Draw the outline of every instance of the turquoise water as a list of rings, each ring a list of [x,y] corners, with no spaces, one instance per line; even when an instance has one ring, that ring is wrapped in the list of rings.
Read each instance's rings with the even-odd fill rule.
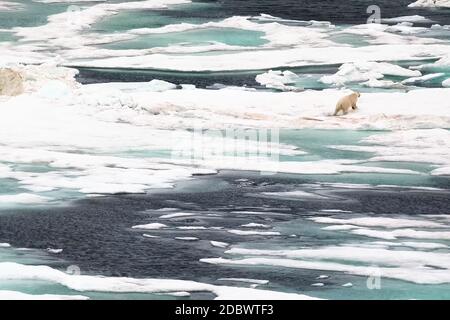
[[[422,300],[445,299],[450,299],[450,285],[446,284],[438,285],[424,285],[398,280],[381,277],[379,288],[371,288],[367,286],[368,277],[356,276],[343,272],[323,271],[311,271],[312,276],[328,275],[327,279],[317,279],[311,278],[309,282],[322,282],[326,286],[303,291],[305,294],[325,299],[341,300],[354,299],[358,300],[399,299],[418,299]],[[361,236],[335,231],[325,231],[320,229],[326,225],[317,224],[303,218],[285,223],[277,224],[276,230],[284,234],[298,234],[302,237],[286,239],[272,239],[268,241],[255,241],[239,244],[240,248],[268,250],[292,250],[329,246],[360,244],[376,240]],[[285,267],[278,267],[258,266],[264,271],[270,273],[276,273],[280,276],[292,276],[302,271],[298,269]],[[375,268],[376,265],[352,262],[352,265],[360,265]],[[435,242],[449,245],[450,241],[436,240]],[[349,263],[344,260],[326,260],[338,263]],[[346,288],[341,285],[351,282],[353,287]],[[254,266],[239,266],[243,268],[254,268]],[[231,255],[232,258],[237,258],[237,255]]]
[[[0,11],[0,28],[9,29],[15,27],[30,27],[43,25],[47,23],[47,17],[50,15],[60,13],[66,11],[70,3],[53,3],[49,4],[27,0],[21,0],[17,1],[13,1],[24,5],[21,9],[10,11]]]
[[[290,176],[302,178],[312,181],[321,182],[365,184],[411,186],[438,187],[447,181],[445,177],[430,176],[429,173],[436,167],[427,163],[405,162],[380,162],[366,161],[375,155],[369,152],[348,151],[331,148],[334,145],[368,145],[359,141],[370,136],[387,133],[389,131],[375,131],[329,130],[305,129],[302,130],[281,130],[280,135],[280,143],[297,147],[307,153],[300,155],[280,155],[279,160],[282,162],[303,161],[337,160],[342,159],[360,161],[357,165],[383,168],[404,169],[415,171],[421,174],[416,175],[404,174],[362,173],[343,173],[327,175],[313,174],[309,175],[305,174],[279,174],[282,176]],[[171,150],[150,151],[140,150],[129,150],[124,155],[128,157],[148,157],[165,158],[171,156]],[[230,152],[229,156],[233,156]]]
[[[302,130],[282,130],[280,134],[280,142],[283,143],[296,146],[309,154],[299,157],[303,160],[312,161],[326,159],[345,159],[360,160],[369,158],[367,153],[340,150],[329,148],[333,145],[352,145],[359,144],[359,141],[372,135],[384,133],[381,131],[362,131],[340,130],[327,130],[306,129]],[[281,157],[281,160],[296,160],[298,157]]]
[[[181,17],[177,17],[167,14],[166,10],[133,10],[129,11],[124,11],[95,23],[92,27],[93,31],[103,32],[124,31],[141,28],[158,28],[172,24],[187,23],[198,24],[210,21],[220,21],[220,18],[211,19],[196,17],[193,15],[186,14],[186,16]],[[172,6],[170,10],[187,12],[201,10],[217,8],[217,6],[213,3],[197,3]]]
[[[413,171],[417,174],[364,173],[344,172],[333,174],[290,174],[280,173],[279,175],[285,177],[294,177],[312,182],[348,183],[361,184],[386,185],[438,187],[447,184],[446,177],[433,176],[429,173],[437,167],[426,163],[406,162],[379,162],[369,161],[375,154],[368,152],[360,152],[340,150],[332,147],[337,145],[360,146],[368,145],[360,141],[370,136],[387,133],[387,131],[320,130],[313,129],[306,129],[302,130],[280,130],[280,143],[296,147],[306,153],[297,155],[290,155],[282,154],[278,157],[280,162],[299,162],[299,166],[304,161],[313,162],[327,160],[353,160],[357,166],[396,169],[405,169]],[[30,191],[13,179],[1,179],[0,194],[7,195],[13,195],[19,193],[32,193],[49,198],[47,203],[41,205],[60,205],[66,202],[84,197],[85,195],[75,190],[62,188],[49,191],[37,192]],[[173,154],[171,149],[152,150],[130,149],[112,153],[95,153],[99,155],[108,155],[129,158],[154,158],[164,162],[164,159],[170,159],[174,156],[174,160],[191,159],[191,155],[185,153],[181,154],[181,159],[179,153]],[[55,172],[62,175],[67,169],[53,168],[46,164],[32,163],[34,164],[10,164],[15,171],[34,174]],[[233,158],[236,151],[232,150],[224,155]],[[0,208],[7,209],[12,205],[6,203],[1,203]],[[255,156],[258,154],[246,152],[244,156]]]
[[[192,30],[188,31],[141,36],[136,39],[118,42],[110,44],[104,45],[105,48],[114,49],[147,49],[157,47],[164,47],[179,44],[186,46],[191,46],[206,45],[217,42],[233,46],[258,46],[267,43],[267,41],[260,38],[265,34],[261,32],[248,31],[231,28],[208,28],[210,29]]]
[[[345,44],[350,45],[354,47],[362,47],[366,46],[371,45],[369,41],[371,38],[367,36],[364,36],[347,33],[342,33],[346,28],[351,27],[351,25],[345,24],[341,25],[337,25],[335,28],[335,31],[331,32],[327,37],[329,40],[339,44]]]
[[[13,41],[17,39],[17,37],[15,37],[12,33],[8,32],[0,32],[0,42],[2,42]]]

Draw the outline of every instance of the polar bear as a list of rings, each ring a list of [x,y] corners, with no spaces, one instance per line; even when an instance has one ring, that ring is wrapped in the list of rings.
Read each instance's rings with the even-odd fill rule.
[[[335,111],[334,116],[338,115],[341,110],[343,114],[347,114],[349,112],[350,108],[354,110],[358,109],[357,108],[357,102],[359,97],[361,96],[359,92],[353,92],[352,94],[342,97],[338,102]]]

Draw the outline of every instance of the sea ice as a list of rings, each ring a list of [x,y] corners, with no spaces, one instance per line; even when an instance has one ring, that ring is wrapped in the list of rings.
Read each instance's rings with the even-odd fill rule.
[[[169,219],[183,217],[187,217],[195,215],[196,214],[190,213],[171,213],[173,214],[168,214],[160,216],[159,218],[162,219]]]
[[[314,222],[328,224],[353,225],[367,227],[381,227],[389,229],[404,228],[412,227],[431,228],[445,228],[447,225],[431,221],[412,219],[400,218],[378,217],[365,217],[345,219],[340,218],[320,217],[308,218]]]
[[[269,70],[268,72],[256,76],[256,81],[262,85],[268,88],[276,89],[284,91],[294,91],[299,89],[288,84],[295,84],[300,78],[294,73],[288,70],[284,71],[275,71]]]
[[[88,297],[79,295],[65,295],[43,294],[29,294],[16,291],[4,290],[0,290],[0,300],[85,300],[89,299]]]
[[[343,287],[353,287],[353,284],[349,282],[350,283],[346,283],[341,286]]]
[[[5,195],[0,195],[0,203],[19,204],[42,204],[46,203],[51,200],[50,198],[34,194],[26,193],[19,193],[21,194]]]
[[[229,245],[229,243],[217,241],[210,241],[210,242],[213,247],[224,248],[228,247]]]
[[[8,11],[19,10],[23,8],[23,5],[20,3],[9,1],[0,1],[0,11]]]
[[[314,283],[310,285],[316,287],[322,287],[326,285],[323,283]]]
[[[272,227],[270,225],[255,223],[250,223],[246,224],[240,226],[242,227],[249,228],[261,228],[265,229],[270,228]]]
[[[359,228],[351,231],[351,233],[364,236],[389,240],[394,240],[398,238],[404,238],[425,239],[446,240],[450,240],[450,231],[423,231],[411,229],[400,229],[389,231],[384,231],[368,229]]]
[[[384,18],[383,17],[382,22],[395,23],[407,22],[420,23],[429,23],[433,22],[433,21],[423,16],[417,15],[413,15],[409,16],[402,16],[391,18]]]
[[[277,236],[282,235],[278,232],[272,231],[262,231],[244,230],[228,230],[228,232],[233,234],[240,235],[246,235],[251,236],[255,235],[268,236]]]
[[[218,281],[228,281],[239,282],[243,282],[255,284],[262,285],[268,284],[270,282],[267,280],[252,279],[242,278],[219,278]]]
[[[420,83],[437,78],[441,77],[445,75],[444,73],[432,73],[434,74],[429,74],[422,76],[409,78],[402,81],[402,84],[411,84]]]
[[[85,275],[71,275],[47,266],[39,266],[25,265],[9,262],[0,262],[0,281],[15,280],[39,280],[59,284],[73,290],[85,292],[93,291],[98,292],[127,293],[162,293],[185,292],[211,292],[220,300],[228,300],[232,299],[245,300],[251,299],[255,300],[280,299],[300,300],[305,299],[317,299],[306,295],[280,292],[250,288],[219,286],[192,281],[165,279],[139,279],[120,277],[105,277]]]
[[[55,254],[58,254],[63,252],[63,249],[57,249],[51,248],[47,248],[47,252]]]
[[[159,223],[151,223],[149,224],[142,225],[138,225],[131,227],[134,229],[141,229],[152,230],[156,230],[164,228],[168,227],[167,226],[167,225]]]
[[[450,87],[450,79],[447,79],[443,81],[442,84],[443,87]]]
[[[159,236],[156,236],[148,234],[143,234],[143,237],[148,238],[159,238]]]
[[[200,239],[196,237],[175,237],[175,240],[188,241],[197,241]]]
[[[448,0],[419,0],[415,2],[410,4],[409,7],[439,7],[450,8],[450,1]]]
[[[248,257],[237,259],[229,259],[219,258],[201,259],[202,262],[215,264],[234,265],[262,265],[305,269],[337,271],[366,276],[373,275],[374,271],[373,265],[377,265],[376,271],[383,277],[403,280],[423,284],[433,284],[450,283],[450,258],[448,253],[426,252],[417,250],[413,251],[391,250],[380,248],[364,248],[352,246],[340,246],[336,247],[325,247],[314,249],[282,250],[266,250],[234,248],[225,252],[229,254],[251,256],[265,256],[256,258]],[[337,263],[333,261],[342,261],[342,263]]]
[[[343,64],[335,75],[328,76],[323,76],[320,81],[327,84],[343,85],[349,82],[355,82],[372,81],[381,79],[386,75],[406,77],[417,77],[421,76],[420,71],[407,69],[399,66],[384,62],[359,62],[357,63],[349,63]]]

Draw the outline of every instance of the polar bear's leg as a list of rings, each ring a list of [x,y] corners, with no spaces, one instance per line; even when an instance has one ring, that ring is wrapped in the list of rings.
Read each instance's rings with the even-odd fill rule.
[[[335,111],[334,116],[337,116],[341,110],[344,111],[341,104],[338,104],[336,107]]]

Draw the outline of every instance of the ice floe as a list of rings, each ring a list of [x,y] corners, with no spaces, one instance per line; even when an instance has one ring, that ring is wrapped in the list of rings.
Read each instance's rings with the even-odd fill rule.
[[[343,64],[335,75],[327,76],[323,76],[320,81],[327,84],[343,85],[349,82],[360,82],[378,80],[382,78],[386,75],[405,77],[417,77],[421,76],[420,71],[407,69],[393,64],[382,62],[364,62],[362,63],[349,63]]]
[[[65,295],[43,294],[29,294],[21,292],[8,290],[0,290],[0,300],[86,300],[90,298],[80,295]]]
[[[434,253],[436,252],[390,250],[377,248],[365,248],[345,246],[339,247],[325,247],[314,249],[282,250],[268,250],[233,248],[225,253],[247,257],[235,259],[211,258],[200,260],[206,263],[229,265],[262,265],[304,269],[338,271],[356,275],[369,276],[373,275],[375,270],[382,277],[397,279],[423,284],[441,284],[450,282],[449,272],[450,264],[450,258],[448,253]],[[265,256],[255,258],[250,256]],[[337,260],[342,261],[341,263],[334,262]]]
[[[413,7],[411,8],[418,7],[442,7],[446,8],[450,7],[450,1],[448,0],[419,0],[409,5],[409,7]]]
[[[312,284],[311,285],[311,286],[316,287],[323,287],[326,285],[323,283],[314,283]]]
[[[439,41],[430,39],[429,41],[422,40],[417,42],[431,42],[436,44],[410,44],[396,44],[368,46],[361,48],[355,48],[339,46],[323,48],[304,47],[280,50],[249,50],[241,52],[229,52],[218,55],[203,56],[200,60],[197,56],[188,54],[169,57],[167,54],[156,54],[122,57],[116,57],[92,60],[77,60],[67,63],[68,66],[73,65],[89,67],[118,68],[140,68],[163,69],[185,71],[212,71],[235,70],[258,70],[285,67],[294,67],[329,64],[340,64],[353,62],[382,61],[393,61],[412,60],[437,57],[441,57],[448,52],[448,45],[435,43]],[[329,55],[329,51],[333,51],[334,55]],[[393,43],[399,39],[394,39]]]
[[[138,225],[131,227],[134,229],[139,229],[152,230],[156,230],[164,228],[168,227],[167,226],[167,225],[159,223],[151,223],[149,224],[142,225]]]
[[[335,231],[342,231],[355,229],[359,228],[358,226],[346,224],[341,224],[343,225],[332,225],[325,227],[322,228],[322,230]]]
[[[308,192],[301,190],[294,190],[296,191],[275,192],[264,192],[260,193],[261,195],[266,196],[279,198],[296,199],[308,199],[306,200],[314,199],[321,200],[326,199],[329,197],[314,193]]]
[[[379,24],[375,24],[355,25],[339,31],[339,34],[363,36],[369,44],[383,46],[390,45],[388,46],[403,45],[411,45],[426,44],[430,45],[434,44],[445,43],[445,41],[439,39],[428,37],[423,37],[421,36],[429,30],[423,27],[417,27],[413,26],[413,23],[407,22],[402,22],[395,25]],[[377,59],[373,59],[372,61],[377,61]]]
[[[341,286],[343,287],[353,287],[353,284],[351,283],[346,283]]]
[[[63,249],[47,248],[47,252],[55,254],[58,254],[63,252]]]
[[[434,74],[429,74],[422,76],[409,78],[402,81],[402,84],[412,84],[424,82],[430,80],[437,78],[442,77],[446,74],[442,73],[432,73]]]
[[[0,11],[8,11],[19,10],[24,6],[20,3],[9,1],[0,1]]]
[[[367,87],[374,88],[385,88],[402,89],[406,90],[407,86],[397,82],[389,80],[381,80],[374,78],[371,79],[366,81],[362,83],[362,85]]]
[[[337,209],[323,209],[319,211],[322,211],[320,212],[335,213],[351,213],[352,211]]]
[[[396,217],[397,218],[381,217],[364,217],[344,219],[342,218],[319,217],[310,218],[313,222],[328,224],[352,225],[368,227],[381,227],[390,229],[395,228],[422,227],[420,228],[442,228],[447,226],[444,224],[426,220],[409,219]]]
[[[417,15],[411,15],[409,16],[402,16],[391,18],[384,18],[383,17],[382,22],[395,23],[407,22],[420,23],[429,23],[433,22],[432,20],[427,18],[423,16]]]
[[[295,300],[308,299],[316,299],[306,295],[248,288],[223,286],[214,285],[192,281],[165,279],[144,279],[104,277],[84,275],[71,275],[47,266],[41,266],[25,265],[9,262],[0,262],[0,278],[2,281],[13,280],[39,280],[62,285],[72,290],[83,292],[137,293],[154,293],[163,294],[177,292],[210,292],[216,296],[216,299],[222,300],[237,299],[242,300],[255,299],[259,300],[264,299],[291,299]]]
[[[450,79],[447,79],[443,81],[442,84],[443,87],[450,87]]]
[[[256,76],[256,81],[262,85],[268,88],[278,89],[285,91],[294,91],[299,89],[293,86],[289,86],[289,84],[295,84],[300,78],[294,73],[288,70],[284,71],[273,71],[271,70],[267,72]]]
[[[72,83],[68,80],[68,85],[62,90],[52,90],[60,93],[58,104],[66,107],[57,109],[50,104],[56,100],[46,95],[20,96],[2,103],[2,108],[5,112],[5,119],[14,123],[15,118],[30,110],[26,103],[31,98],[34,102],[33,108],[39,111],[43,119],[35,119],[21,118],[29,122],[31,130],[36,130],[48,122],[50,115],[55,120],[50,124],[63,134],[60,140],[70,141],[79,140],[84,136],[96,137],[92,142],[97,141],[101,130],[105,136],[114,128],[130,131],[114,141],[116,145],[120,140],[125,145],[136,139],[133,134],[140,133],[141,146],[145,142],[149,143],[149,139],[144,139],[148,134],[148,129],[128,126],[124,124],[98,123],[84,132],[68,135],[63,133],[68,129],[77,130],[73,125],[65,130],[59,127],[68,126],[66,118],[93,124],[97,119],[110,122],[119,121],[159,128],[187,127],[200,126],[208,128],[223,127],[227,125],[259,127],[290,127],[347,128],[351,129],[368,127],[390,129],[423,126],[448,126],[448,113],[445,102],[450,94],[447,89],[429,89],[417,90],[406,93],[362,93],[359,112],[339,119],[328,117],[336,102],[345,92],[339,90],[309,91],[297,93],[288,92],[284,93],[241,91],[228,89],[216,90],[193,89],[189,90],[165,90],[161,92],[148,92],[151,87],[144,84],[129,85],[108,84],[83,86],[79,89],[71,89]],[[392,99],[396,101],[395,107],[391,103]],[[48,137],[54,141],[59,137]],[[84,145],[90,140],[84,139]],[[272,109],[276,103],[277,110]],[[254,106],[257,100],[259,107]],[[409,72],[418,72],[406,69]],[[428,107],[422,108],[425,103]]]
[[[415,69],[420,69],[418,70],[426,69],[430,69],[442,67],[450,67],[450,54],[446,54],[436,61],[432,63],[423,64],[415,67]]]
[[[18,194],[6,195],[4,194],[0,195],[0,204],[4,203],[17,204],[42,204],[46,203],[51,200],[51,198],[34,194],[28,193],[20,193]]]
[[[224,248],[228,247],[229,245],[229,243],[217,241],[210,241],[210,242],[213,247]]]
[[[217,22],[209,22],[201,24],[180,23],[156,28],[142,28],[129,30],[127,34],[137,35],[160,34],[169,34],[175,32],[181,32],[193,30],[210,29],[218,28],[223,29],[231,28],[243,30],[262,32],[265,34],[262,38],[270,42],[262,47],[274,47],[305,44],[313,46],[321,46],[333,44],[332,41],[326,39],[326,32],[330,25],[322,25],[323,29],[317,28],[313,29],[302,26],[285,25],[277,22],[269,23],[254,23],[255,17],[241,16],[233,16]]]
[[[424,249],[439,249],[448,248],[448,246],[444,244],[440,243],[426,242],[411,242],[405,241],[395,245],[405,246],[413,248]]]
[[[170,219],[174,218],[187,217],[195,215],[196,214],[190,213],[171,213],[173,214],[168,214],[160,216],[159,218],[162,219]]]
[[[228,281],[239,282],[243,282],[255,284],[262,285],[268,284],[270,282],[267,280],[252,279],[244,278],[219,278],[218,281]]]
[[[163,123],[169,127],[172,123],[210,127],[224,126],[224,124],[258,127],[300,127],[364,129],[370,128],[383,129],[391,129],[426,126],[431,127],[447,127],[449,120],[446,98],[450,93],[448,89],[428,89],[416,90],[405,93],[363,93],[359,105],[359,111],[338,119],[329,116],[338,99],[347,93],[340,90],[325,90],[320,92],[308,91],[297,93],[288,92],[284,93],[240,91],[228,89],[216,90],[193,89],[195,90],[172,90],[154,94],[135,94],[132,100],[139,105],[145,101],[146,109],[152,110],[148,106],[159,106],[167,108],[167,115],[160,112],[153,118],[151,123],[159,126]],[[192,114],[193,107],[196,111],[195,118]],[[144,116],[140,121],[147,121]],[[258,108],[254,107],[257,100]],[[278,105],[275,111],[273,105]],[[396,103],[392,105],[394,99]],[[427,108],[422,107],[427,104]]]
[[[181,227],[177,227],[177,229],[184,230],[207,230],[207,228],[203,226],[179,226]]]
[[[282,234],[280,232],[272,231],[264,231],[244,230],[237,230],[231,229],[233,230],[227,230],[227,232],[237,235],[250,236],[278,236]]]
[[[159,236],[156,236],[148,234],[143,234],[143,237],[152,239],[153,238],[159,238]]]
[[[450,147],[449,143],[450,135],[450,131],[443,129],[431,129],[429,130],[402,130],[373,136],[363,139],[364,143],[371,144],[364,146],[336,146],[334,147],[343,150],[348,150],[370,152],[376,154],[368,161],[390,161],[419,162],[433,164],[440,167],[431,171],[431,175],[448,175],[448,168],[450,165]]]
[[[246,224],[240,226],[242,227],[249,228],[261,228],[265,229],[270,228],[272,227],[269,225],[257,223],[250,223]]]
[[[175,237],[175,240],[188,241],[197,241],[200,239],[196,237]]]
[[[450,240],[450,231],[424,231],[412,229],[398,229],[390,231],[369,229],[361,228],[356,229],[349,231],[354,234],[359,235],[375,238],[390,240],[394,240],[400,238],[428,239],[443,240]]]

